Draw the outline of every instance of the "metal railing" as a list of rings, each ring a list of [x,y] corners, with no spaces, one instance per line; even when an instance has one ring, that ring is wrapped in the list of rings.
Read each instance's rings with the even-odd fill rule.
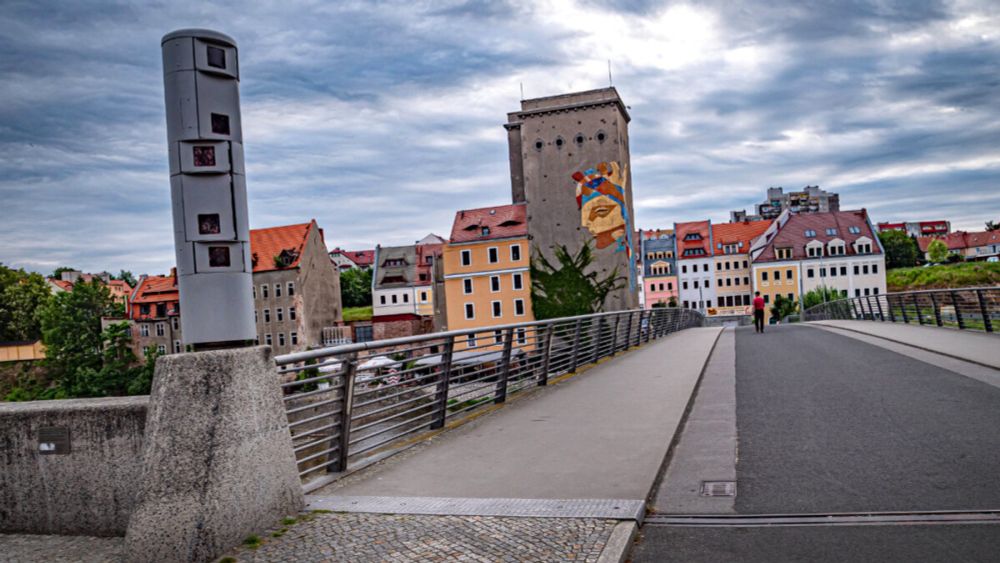
[[[839,319],[844,320],[869,320],[924,325],[993,332],[1000,323],[1000,287],[980,287],[973,288],[931,290],[904,292],[847,298],[820,304],[806,310],[802,317],[806,321]]]
[[[547,385],[548,380],[677,330],[702,325],[704,317],[695,310],[663,308],[598,314],[477,329],[445,332],[338,346],[284,355],[276,358],[300,475],[305,481],[322,473],[339,472],[358,462],[368,461],[400,446],[401,442],[421,432],[437,429],[484,406],[503,403],[508,396],[530,387]]]

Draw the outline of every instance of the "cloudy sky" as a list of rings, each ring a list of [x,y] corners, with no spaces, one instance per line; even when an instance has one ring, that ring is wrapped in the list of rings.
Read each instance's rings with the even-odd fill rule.
[[[233,36],[240,45],[241,89],[251,224],[253,228],[318,220],[329,245],[355,249],[412,242],[428,232],[448,234],[454,210],[510,202],[504,114],[518,108],[522,83],[526,98],[606,86],[611,59],[614,83],[632,112],[630,129],[637,226],[647,228],[702,218],[725,221],[731,209],[751,208],[768,187],[816,185],[840,193],[844,208],[868,207],[875,220],[948,218],[956,228],[977,229],[988,219],[1000,219],[1000,8],[998,1],[789,1],[673,3],[630,1],[475,2],[445,1],[364,2],[296,1],[237,3],[178,0],[143,3],[5,1],[0,21],[0,262],[46,273],[63,264],[94,271],[166,273],[173,261],[160,52],[161,35],[184,26],[213,28]]]

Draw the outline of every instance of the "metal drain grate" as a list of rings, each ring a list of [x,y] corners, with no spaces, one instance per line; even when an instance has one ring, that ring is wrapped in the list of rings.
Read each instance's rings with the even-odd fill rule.
[[[736,496],[736,481],[703,481],[701,487],[701,496],[716,497],[732,497]]]

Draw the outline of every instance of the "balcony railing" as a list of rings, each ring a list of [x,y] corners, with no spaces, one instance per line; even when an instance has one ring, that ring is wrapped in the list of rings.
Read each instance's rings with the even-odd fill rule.
[[[508,396],[532,387],[545,385],[553,378],[576,371],[580,367],[676,331],[703,324],[704,317],[697,311],[674,308],[658,308],[581,316],[351,344],[284,355],[276,358],[285,395],[286,410],[300,473],[310,489],[333,479],[328,474],[369,463],[399,449],[401,443],[423,432],[438,429],[483,407],[504,402]]]
[[[840,319],[845,320],[865,320],[945,327],[992,332],[1000,325],[1000,287],[982,287],[978,288],[948,289],[903,292],[848,298],[824,303],[810,308],[803,313],[803,321]]]

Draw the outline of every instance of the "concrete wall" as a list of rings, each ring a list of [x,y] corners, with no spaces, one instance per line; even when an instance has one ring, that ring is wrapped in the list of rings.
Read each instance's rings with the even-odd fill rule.
[[[0,403],[0,532],[45,534],[119,536],[124,534],[140,488],[141,462],[148,396],[134,397]],[[70,437],[70,454],[39,454],[39,429],[45,427],[68,428]]]

